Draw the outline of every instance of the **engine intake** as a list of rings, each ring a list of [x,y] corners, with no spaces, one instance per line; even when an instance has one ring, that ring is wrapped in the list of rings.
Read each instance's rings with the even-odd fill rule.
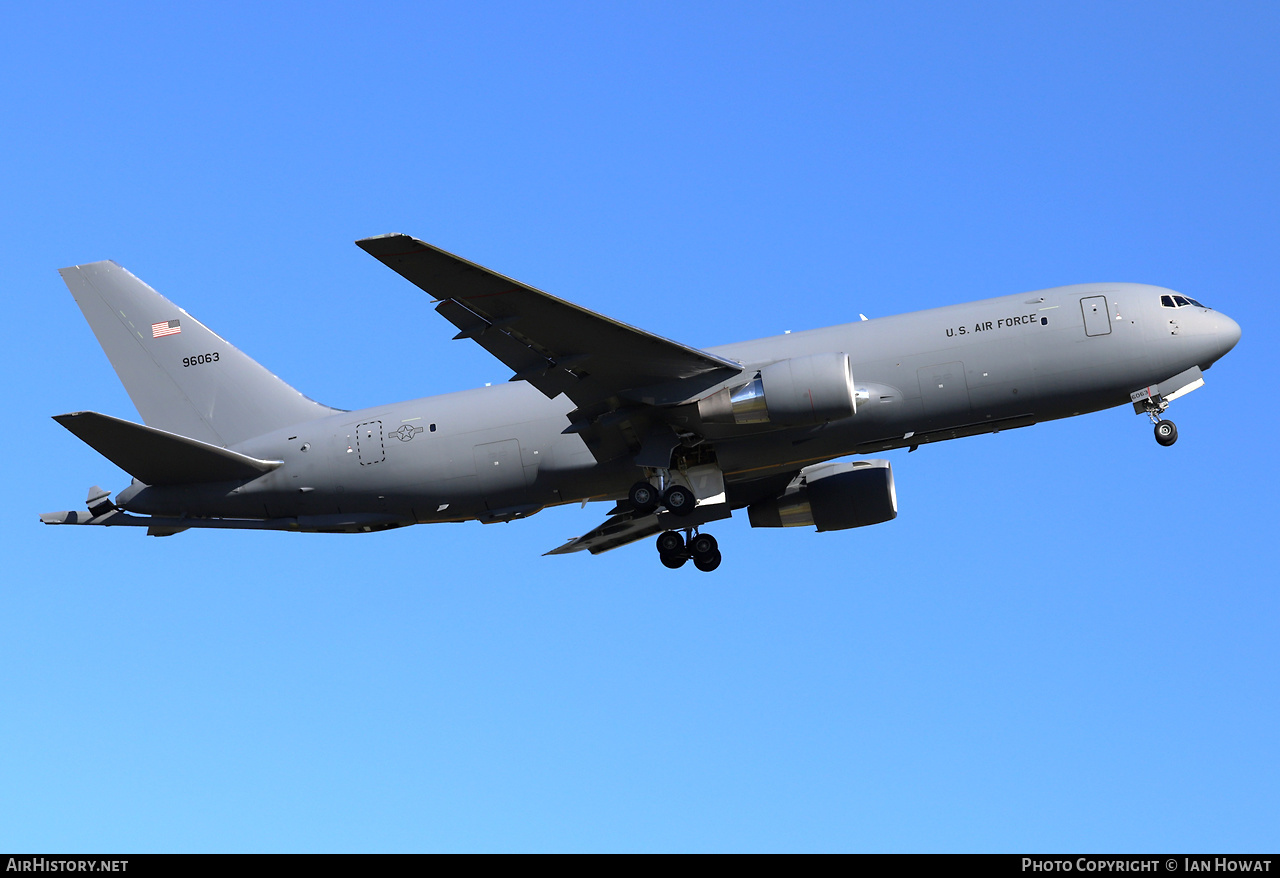
[[[824,353],[779,361],[763,367],[755,379],[735,388],[725,388],[698,402],[699,416],[703,422],[714,424],[749,424],[772,423],[784,426],[800,426],[844,419],[856,413],[856,394],[849,355],[844,353]]]
[[[819,532],[866,526],[892,520],[897,516],[896,494],[890,462],[886,460],[827,463],[806,467],[782,495],[751,505],[748,510],[751,527],[786,527],[814,525]]]

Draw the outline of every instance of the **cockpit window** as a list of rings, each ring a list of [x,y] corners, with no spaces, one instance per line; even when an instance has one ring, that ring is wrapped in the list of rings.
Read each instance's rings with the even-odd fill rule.
[[[1161,295],[1161,303],[1162,307],[1171,308],[1179,308],[1187,306],[1194,306],[1207,309],[1209,308],[1196,300],[1182,295]]]

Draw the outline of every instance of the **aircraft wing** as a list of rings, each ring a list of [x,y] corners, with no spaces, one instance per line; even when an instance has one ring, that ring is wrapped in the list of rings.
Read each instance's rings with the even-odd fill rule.
[[[438,300],[436,310],[461,330],[455,338],[472,338],[515,372],[511,380],[526,380],[551,399],[563,392],[576,404],[588,423],[600,414],[607,401],[620,399],[644,405],[664,405],[683,401],[741,371],[740,364],[632,327],[518,282],[411,237],[395,234],[362,239],[357,245]]]
[[[567,554],[585,550],[595,554],[611,550],[669,529],[681,529],[731,517],[732,513],[727,503],[701,504],[686,516],[678,516],[665,510],[641,515],[629,510],[613,515],[600,525],[587,533],[545,553],[546,555]]]

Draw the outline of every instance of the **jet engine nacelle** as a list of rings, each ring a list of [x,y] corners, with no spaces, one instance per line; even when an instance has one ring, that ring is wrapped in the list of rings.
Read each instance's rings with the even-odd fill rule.
[[[818,532],[859,527],[893,520],[897,514],[896,495],[890,462],[886,460],[827,463],[806,467],[782,495],[751,505],[748,510],[751,527],[785,527],[815,525]]]
[[[702,422],[714,424],[747,424],[770,423],[786,426],[801,426],[839,420],[852,416],[856,410],[856,394],[849,355],[844,353],[824,353],[779,361],[761,368],[756,378],[744,385],[723,389],[699,401],[698,410]]]

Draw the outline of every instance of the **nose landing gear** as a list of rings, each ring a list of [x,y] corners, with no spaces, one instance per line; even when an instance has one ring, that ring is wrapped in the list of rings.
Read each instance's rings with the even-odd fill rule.
[[[1176,425],[1170,420],[1166,420],[1161,417],[1168,407],[1169,402],[1158,395],[1149,398],[1134,402],[1138,412],[1147,414],[1154,425],[1154,433],[1157,443],[1165,447],[1171,446],[1177,441],[1178,433]]]
[[[1155,440],[1162,446],[1169,447],[1177,441],[1178,432],[1174,423],[1162,417],[1171,402],[1204,385],[1202,371],[1197,365],[1192,367],[1166,380],[1131,393],[1130,397],[1136,414],[1146,414],[1154,425]]]
[[[656,544],[662,564],[671,569],[677,569],[692,559],[696,568],[705,572],[711,572],[720,565],[722,559],[716,539],[709,534],[698,533],[696,528],[686,528],[684,536],[677,531],[665,531],[657,537]]]

